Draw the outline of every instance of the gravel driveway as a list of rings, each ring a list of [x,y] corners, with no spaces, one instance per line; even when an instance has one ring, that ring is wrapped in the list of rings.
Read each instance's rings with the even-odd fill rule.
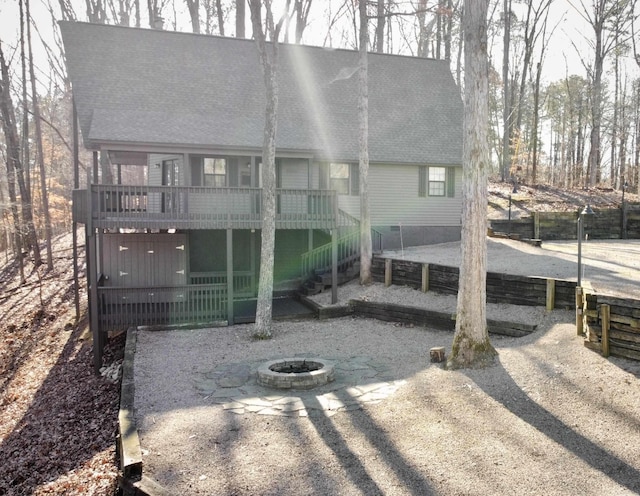
[[[585,348],[575,332],[573,312],[507,305],[488,305],[488,318],[522,319],[539,326],[533,334],[522,338],[491,338],[499,354],[499,365],[483,370],[449,371],[429,362],[429,348],[441,345],[450,351],[453,333],[357,318],[276,322],[273,340],[256,341],[251,338],[251,325],[184,331],[139,332],[135,364],[135,408],[144,456],[144,473],[162,484],[172,494],[233,495],[378,495],[628,495],[640,493],[640,396],[639,391],[640,363],[616,358],[606,359]],[[330,408],[290,412],[260,406],[309,401],[309,394],[260,388],[248,377],[246,391],[254,396],[244,407],[216,400],[217,389],[202,391],[203,377],[216,381],[218,370],[244,370],[272,358],[305,355],[330,359],[338,363],[375,364],[376,371],[384,371],[384,381],[395,386],[377,400],[360,403],[348,409]],[[514,272],[535,275],[571,279],[577,265],[569,243],[545,243],[542,249],[506,240],[489,240],[489,270],[497,270],[495,255]],[[633,285],[639,279],[625,272],[637,269],[638,242],[624,243],[625,257],[611,255],[621,245],[590,242],[585,248],[586,278],[594,285],[617,282]],[[455,297],[378,284],[365,288],[352,284],[339,288],[340,299],[363,298],[373,301],[396,301],[441,310],[455,308]],[[429,252],[428,262],[452,264],[457,252],[455,244],[404,251],[407,258]],[[360,391],[368,387],[365,375],[361,375]]]
[[[577,241],[543,241],[541,248],[519,241],[497,238],[487,238],[488,256],[487,270],[491,272],[546,277],[577,281],[578,270],[577,255],[578,250]],[[595,291],[617,296],[640,299],[640,240],[590,240],[582,243],[583,286],[591,287]],[[451,266],[460,266],[460,242],[441,244],[407,248],[403,251],[384,251],[384,256]]]

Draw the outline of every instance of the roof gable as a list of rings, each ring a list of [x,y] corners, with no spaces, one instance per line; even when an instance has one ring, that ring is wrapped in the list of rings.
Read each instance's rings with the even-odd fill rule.
[[[265,90],[255,43],[250,40],[82,23],[60,22],[61,29],[82,132],[86,146],[91,148],[100,143],[131,143],[220,148],[260,149],[262,145],[265,101]],[[371,53],[369,58],[369,154],[373,162],[455,164],[461,162],[462,122],[462,102],[446,61]],[[292,151],[311,152],[321,159],[358,160],[357,70],[358,52],[285,44],[280,47],[279,98],[277,148]]]

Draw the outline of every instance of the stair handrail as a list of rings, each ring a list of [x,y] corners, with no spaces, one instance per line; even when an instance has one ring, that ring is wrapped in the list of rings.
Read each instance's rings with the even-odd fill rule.
[[[360,223],[359,219],[358,219],[345,211],[341,209],[338,209],[338,227],[359,227]]]
[[[332,259],[332,243],[327,243],[302,254],[301,259],[301,275],[303,282],[313,275],[313,272],[318,270],[327,271],[331,269]],[[354,230],[338,238],[337,242],[338,246],[338,266],[352,265],[360,259],[360,230]],[[372,228],[372,252],[381,254],[383,246],[383,236],[381,232]]]
[[[301,259],[301,276],[303,281],[307,280],[316,270],[330,270],[332,261],[332,243],[327,243],[302,254]],[[356,255],[359,256],[359,231],[354,231],[341,237],[337,240],[339,256],[337,261],[339,266],[352,261]],[[354,247],[357,245],[357,249],[345,249],[350,245]]]

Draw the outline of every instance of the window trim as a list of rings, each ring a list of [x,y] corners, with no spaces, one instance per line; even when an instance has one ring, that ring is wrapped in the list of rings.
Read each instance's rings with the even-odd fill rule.
[[[455,167],[451,166],[425,166],[427,165],[418,167],[418,197],[451,198],[455,198]],[[430,169],[444,169],[444,180],[440,181],[430,180]],[[444,185],[442,194],[433,194],[431,186],[432,182],[434,184],[442,184]]]
[[[328,174],[328,188],[336,191],[338,195],[345,196],[359,196],[359,191],[360,187],[359,182],[359,166],[357,163],[341,162],[332,162],[327,164]],[[336,178],[332,177],[332,166],[336,166],[338,165],[346,167],[346,178],[338,177]],[[344,181],[344,186],[339,190],[333,186],[335,181]]]

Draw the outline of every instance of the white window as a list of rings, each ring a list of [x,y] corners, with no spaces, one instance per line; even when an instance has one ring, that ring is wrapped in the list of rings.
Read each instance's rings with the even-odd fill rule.
[[[205,157],[203,170],[204,174],[204,180],[203,185],[209,187],[226,187],[226,160],[223,158],[215,158]]]
[[[446,192],[446,167],[428,167],[428,196],[445,196]]]

